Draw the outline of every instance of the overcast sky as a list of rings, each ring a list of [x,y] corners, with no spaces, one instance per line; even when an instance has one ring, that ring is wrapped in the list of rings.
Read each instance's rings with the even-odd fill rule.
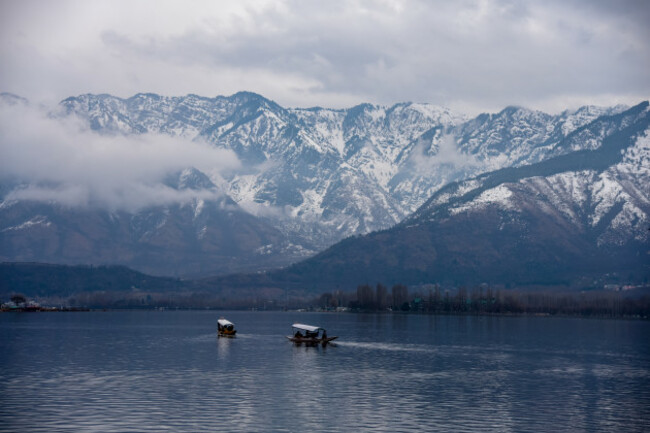
[[[341,108],[364,102],[387,104],[406,101],[436,103],[470,115],[483,111],[497,111],[511,104],[552,112],[587,104],[609,105],[637,103],[650,97],[650,2],[644,0],[444,1],[283,0],[279,1],[185,1],[143,0],[111,1],[0,0],[0,91],[16,93],[33,101],[52,102],[83,93],[108,93],[126,98],[142,91],[174,96],[194,93],[205,96],[228,95],[241,90],[255,91],[287,107],[319,106]]]

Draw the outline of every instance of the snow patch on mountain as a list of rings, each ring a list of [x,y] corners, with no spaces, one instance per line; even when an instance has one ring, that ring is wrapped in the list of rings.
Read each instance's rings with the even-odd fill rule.
[[[583,216],[585,213],[583,208],[587,205],[589,198],[588,190],[595,176],[595,172],[591,171],[581,171],[563,173],[547,177],[535,177],[523,180],[519,182],[525,185],[533,198],[540,202],[549,202],[549,208],[561,213],[575,225],[581,225]]]
[[[650,129],[646,129],[645,133],[638,137],[634,144],[625,150],[622,161],[601,174],[599,180],[595,185],[594,200],[596,207],[592,221],[594,225],[599,223],[605,216],[610,215],[612,211],[616,211],[616,205],[620,208],[608,225],[608,229],[599,239],[599,244],[620,244],[632,238],[638,241],[647,241],[650,237],[647,229],[650,223]]]
[[[500,185],[500,186],[483,191],[478,197],[471,201],[462,205],[450,208],[450,214],[455,215],[464,212],[483,209],[489,205],[497,205],[503,209],[513,209],[514,207],[511,199],[513,196],[513,192],[505,185]]]
[[[37,227],[49,227],[53,224],[49,221],[47,217],[42,215],[37,215],[18,225],[4,228],[1,230],[2,232],[13,231],[28,230]]]

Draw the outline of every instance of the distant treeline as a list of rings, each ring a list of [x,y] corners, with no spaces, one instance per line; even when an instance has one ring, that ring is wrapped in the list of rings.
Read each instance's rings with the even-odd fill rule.
[[[380,283],[373,287],[366,284],[357,287],[356,293],[323,293],[316,302],[320,308],[330,309],[345,305],[353,310],[373,312],[384,311],[393,311],[450,314],[468,313],[473,314],[530,314],[573,315],[611,317],[648,317],[650,313],[650,298],[647,288],[641,293],[641,288],[631,292],[601,291],[586,291],[574,293],[504,290],[481,286],[469,289],[461,287],[455,290],[443,290],[437,285],[427,289],[418,289],[410,293],[406,286],[397,284],[390,289]]]
[[[606,291],[554,292],[524,291],[483,287],[451,289],[446,290],[436,286],[430,289],[410,289],[406,286],[398,284],[389,288],[381,284],[376,286],[360,285],[355,292],[333,291],[316,296],[305,294],[301,295],[279,292],[250,294],[246,296],[237,293],[185,292],[165,292],[134,290],[122,291],[86,291],[67,296],[30,297],[45,306],[64,308],[117,309],[228,309],[289,310],[301,309],[326,311],[345,310],[362,312],[441,314],[492,314],[497,315],[520,314],[566,315],[622,318],[650,318],[650,297],[647,288],[624,292]]]
[[[76,308],[105,309],[231,309],[235,310],[246,309],[261,309],[274,310],[285,309],[284,305],[276,301],[258,297],[233,297],[207,292],[154,292],[134,290],[130,291],[107,291],[79,292],[69,297],[59,297],[35,298],[38,302],[48,305]],[[300,308],[305,304],[294,301],[291,308]]]
[[[498,288],[482,285],[469,288],[463,287],[450,289],[435,285],[413,287],[397,284],[390,287],[380,284],[373,286],[360,284],[354,292],[338,290],[315,295],[313,290],[284,289],[273,286],[258,288],[219,289],[202,282],[150,276],[119,266],[71,266],[28,263],[0,263],[0,303],[8,301],[12,295],[20,295],[48,307],[152,309],[160,308],[217,309],[250,309],[267,310],[300,309],[328,310],[345,309],[373,312],[407,312],[441,314],[530,314],[575,315],[607,317],[650,317],[650,286],[617,288],[623,291],[603,290],[569,291],[565,288],[526,290]]]

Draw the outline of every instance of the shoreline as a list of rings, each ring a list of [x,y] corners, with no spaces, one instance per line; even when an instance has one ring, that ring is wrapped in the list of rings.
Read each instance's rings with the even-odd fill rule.
[[[189,311],[204,312],[222,312],[226,311],[237,312],[255,312],[264,313],[268,312],[301,313],[311,314],[316,313],[345,314],[358,314],[390,316],[394,315],[403,316],[450,316],[499,317],[573,318],[594,319],[601,320],[650,320],[650,315],[615,315],[593,314],[571,314],[561,313],[557,314],[540,312],[522,312],[518,313],[508,312],[499,313],[489,312],[420,312],[406,311],[338,311],[291,309],[285,310],[281,309],[261,310],[251,308],[241,309],[188,307],[127,308],[75,308],[42,307],[35,309],[0,309],[0,313],[32,313],[55,312],[159,312]]]

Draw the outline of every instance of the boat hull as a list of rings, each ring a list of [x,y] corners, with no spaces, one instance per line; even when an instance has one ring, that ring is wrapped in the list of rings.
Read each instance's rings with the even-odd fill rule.
[[[291,336],[287,336],[287,339],[298,345],[302,344],[309,345],[326,345],[332,341],[338,338],[337,336],[324,338],[308,338]]]

